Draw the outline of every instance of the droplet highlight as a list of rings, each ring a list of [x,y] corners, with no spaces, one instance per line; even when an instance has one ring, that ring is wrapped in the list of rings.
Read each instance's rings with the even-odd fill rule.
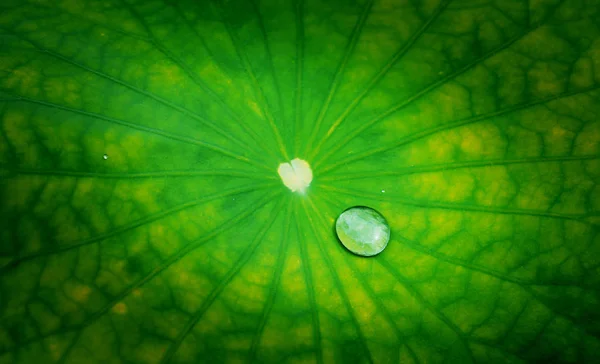
[[[390,230],[389,225],[383,216],[377,211],[369,207],[363,206],[356,206],[343,211],[336,220],[336,232],[339,239],[346,248],[353,253],[362,256],[373,256],[382,252],[386,247],[390,238]]]
[[[107,160],[108,159],[108,155],[106,154],[104,154],[103,157],[104,160]]]

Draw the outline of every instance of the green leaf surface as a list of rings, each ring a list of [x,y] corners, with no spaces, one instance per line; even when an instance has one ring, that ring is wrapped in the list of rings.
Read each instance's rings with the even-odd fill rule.
[[[221,0],[3,0],[0,11],[0,363],[216,363],[220,362],[327,363],[335,362],[410,363],[600,362],[600,2],[596,0],[379,0],[335,1]],[[391,241],[382,253],[369,259],[350,254],[336,238],[333,225],[339,213],[359,204],[379,210],[391,226]],[[315,176],[305,193],[290,192],[277,174],[278,166],[297,157],[308,162]]]

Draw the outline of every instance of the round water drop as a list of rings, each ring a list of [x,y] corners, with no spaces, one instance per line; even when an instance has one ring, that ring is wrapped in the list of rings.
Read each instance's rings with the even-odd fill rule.
[[[388,224],[384,217],[377,211],[371,208],[364,206],[356,206],[348,209],[341,213],[336,222],[336,232],[339,239],[346,248],[355,254],[363,256],[373,256],[378,254],[386,248],[390,238],[390,229]]]
[[[106,154],[104,154],[103,157],[104,160],[107,160],[108,159],[108,155]]]

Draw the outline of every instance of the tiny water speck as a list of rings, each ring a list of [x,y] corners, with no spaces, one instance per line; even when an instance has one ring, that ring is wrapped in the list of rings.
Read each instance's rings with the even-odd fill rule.
[[[350,251],[355,254],[363,256],[373,256],[382,252],[386,247],[390,238],[390,229],[389,225],[383,216],[377,211],[369,207],[363,206],[356,206],[343,211],[336,220],[336,232],[341,243]]]
[[[108,159],[108,155],[106,154],[104,154],[103,157],[104,160],[107,160]]]

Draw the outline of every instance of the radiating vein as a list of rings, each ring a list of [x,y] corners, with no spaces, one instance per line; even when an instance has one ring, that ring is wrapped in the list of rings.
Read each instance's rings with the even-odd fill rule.
[[[300,128],[302,120],[302,98],[304,55],[304,33],[303,14],[304,0],[298,0],[297,3],[295,15],[296,37],[296,74],[295,97],[295,105],[294,103],[295,110],[293,130],[294,132],[294,155],[300,152]]]
[[[435,134],[471,124],[485,121],[508,114],[519,111],[539,105],[593,91],[600,89],[600,85],[596,85],[590,87],[574,90],[553,95],[548,97],[535,100],[487,113],[466,118],[456,120],[416,132],[386,145],[368,150],[359,154],[349,156],[349,157],[329,165],[321,170],[322,175],[340,167],[378,154],[387,152],[399,147],[408,145],[416,141]]]
[[[169,347],[165,354],[160,361],[162,363],[169,363],[182,343],[225,288],[232,280],[246,263],[248,262],[255,252],[259,245],[263,242],[263,238],[268,231],[274,224],[281,209],[282,200],[278,200],[271,214],[272,218],[267,219],[260,231],[255,236],[251,243],[246,247],[231,269],[227,273],[214,289],[210,293],[204,301],[199,309],[194,313],[192,318],[187,323]]]
[[[62,356],[59,362],[64,362],[80,337],[84,328],[90,325],[101,317],[107,312],[116,304],[124,299],[131,294],[134,290],[139,288],[180,260],[185,256],[217,236],[236,227],[240,223],[252,215],[256,211],[275,199],[280,193],[269,192],[258,199],[256,203],[252,204],[253,208],[246,209],[230,219],[222,223],[206,234],[200,239],[183,247],[173,254],[143,277],[137,280],[126,289],[119,294],[115,296],[105,305],[99,310],[86,319],[81,325],[75,326],[67,330],[63,330],[60,332],[71,331],[76,331],[75,337],[65,351]]]
[[[493,206],[481,206],[469,204],[463,204],[434,201],[426,201],[414,200],[400,197],[390,194],[372,193],[363,191],[340,188],[323,184],[319,187],[338,193],[353,196],[398,203],[403,205],[421,208],[479,212],[496,214],[519,215],[575,221],[586,224],[591,224],[584,219],[595,215],[594,213],[582,214],[568,214],[545,211],[516,208],[509,208]]]
[[[313,333],[315,343],[317,363],[319,364],[323,364],[323,353],[321,339],[320,325],[315,295],[315,288],[312,280],[311,271],[311,265],[308,257],[306,237],[300,224],[299,214],[296,209],[298,205],[294,205],[294,215],[296,224],[297,238],[298,238],[303,271],[305,278],[308,298],[311,309],[311,313]]]
[[[396,233],[394,239],[400,241],[402,245],[420,253],[430,256],[440,261],[484,274],[495,278],[499,280],[512,283],[524,287],[533,285],[542,286],[574,286],[574,284],[570,283],[536,282],[536,281],[514,277],[500,271],[477,264],[471,263],[463,259],[453,257],[443,253],[438,252],[432,249],[417,243]]]
[[[253,336],[247,361],[251,363],[256,362],[256,354],[259,343],[276,298],[277,292],[283,272],[284,262],[287,252],[289,237],[291,226],[292,210],[291,205],[293,200],[289,199],[286,208],[286,215],[284,221],[281,239],[280,240],[276,265],[270,285],[269,292],[267,299],[262,311],[260,321]]]
[[[279,80],[274,66],[273,59],[273,55],[269,41],[267,33],[261,12],[256,0],[249,0],[257,16],[258,23],[264,43],[265,48],[268,60],[270,71],[273,78],[274,86],[276,93],[278,106],[280,111],[280,115],[284,116],[285,112],[281,97],[281,90]]]
[[[441,78],[429,84],[411,96],[397,103],[373,118],[364,123],[353,131],[349,132],[345,138],[330,149],[319,161],[315,163],[315,166],[321,165],[333,155],[342,147],[346,145],[364,131],[398,111],[404,108],[434,90],[486,60],[501,52],[539,27],[539,25],[527,29],[524,33],[514,36],[499,46],[491,50],[480,57],[470,62]]]
[[[182,114],[200,122],[224,137],[233,143],[247,150],[247,144],[237,139],[232,137],[230,133],[224,130],[216,123],[201,116],[195,112],[174,103],[151,92],[142,89],[108,74],[102,72],[70,59],[49,49],[44,48],[39,44],[29,39],[24,38],[18,34],[12,32],[2,28],[2,31],[15,36],[33,45],[40,52],[46,54],[83,70],[94,74],[109,81],[124,87],[134,92],[149,98],[161,104]],[[151,43],[155,45],[156,43]]]
[[[497,279],[501,281],[512,283],[517,285],[532,297],[554,313],[556,315],[564,318],[576,326],[580,325],[575,317],[556,310],[536,293],[531,286],[552,287],[572,287],[587,288],[577,284],[569,283],[541,282],[536,282],[532,280],[528,280],[510,276],[510,275],[476,264],[471,263],[463,259],[457,258],[441,253],[410,240],[402,236],[396,235],[394,239],[401,241],[402,245],[418,252],[434,258],[439,261],[469,270],[478,272]]]
[[[452,0],[443,0],[429,18],[396,52],[392,57],[369,82],[365,88],[354,98],[338,118],[333,123],[319,143],[312,152],[311,159],[318,155],[320,149],[330,136],[334,133],[337,128],[347,117],[365,97],[368,93],[372,91],[377,84],[408,51],[435,21]]]
[[[94,179],[142,179],[149,178],[192,177],[215,177],[220,176],[227,177],[246,178],[256,180],[279,180],[276,176],[272,175],[258,174],[244,172],[227,169],[220,170],[218,169],[205,170],[193,169],[169,170],[146,172],[111,172],[89,171],[66,170],[60,169],[41,169],[19,168],[14,168],[0,163],[0,169],[4,170],[7,174],[26,175],[33,175],[59,177],[89,178]]]
[[[211,88],[198,75],[191,67],[178,57],[160,42],[146,22],[139,13],[124,0],[120,1],[127,7],[131,14],[135,17],[150,36],[150,43],[159,51],[186,73],[195,84],[212,99],[224,109],[230,117],[236,121],[253,140],[256,146],[259,146],[262,153],[272,154],[268,148],[264,148],[263,144],[259,142],[260,138],[256,132],[249,126],[244,119],[240,118],[228,104]],[[224,130],[219,127],[219,134],[225,137],[239,146],[245,149],[251,148],[252,152],[256,155],[261,157],[261,153],[253,149],[254,145],[249,145],[232,137],[231,132]],[[184,22],[201,41],[201,44],[207,49],[204,40],[189,23],[185,17],[179,12],[180,16],[185,20]],[[179,9],[177,4],[172,5]]]
[[[284,143],[282,137],[270,111],[268,102],[263,92],[259,82],[254,72],[251,64],[244,49],[239,43],[239,39],[231,27],[223,11],[221,11],[224,25],[240,60],[241,60],[247,75],[250,80],[259,102],[259,106],[267,121],[275,137],[282,158],[286,161],[290,160]]]
[[[537,293],[533,291],[532,286],[576,287],[587,288],[571,283],[541,282],[514,277],[496,270],[492,269],[476,264],[470,263],[464,259],[452,257],[417,243],[401,235],[395,234],[393,239],[401,241],[402,245],[420,253],[431,257],[439,261],[469,270],[478,272],[505,282],[516,284],[518,286],[543,305],[550,310],[556,315],[564,318],[577,326],[578,324],[577,319],[573,316],[557,311],[549,304],[539,297]],[[343,208],[345,207],[336,199],[331,198],[331,196],[327,196],[325,199]]]
[[[419,364],[420,364],[420,361],[418,357],[414,351],[408,344],[408,342],[404,342],[404,344],[406,347],[409,354],[414,362],[414,363]],[[399,351],[401,348],[400,346]]]
[[[577,155],[573,156],[568,156],[530,157],[507,159],[495,159],[481,160],[452,162],[440,164],[413,166],[387,171],[370,171],[366,170],[361,172],[348,173],[344,174],[330,174],[332,168],[325,168],[320,172],[324,174],[318,176],[320,181],[341,181],[359,179],[370,179],[384,177],[399,177],[407,175],[447,171],[465,168],[487,168],[519,164],[532,164],[549,163],[572,162],[577,162],[600,159],[600,155]]]
[[[251,192],[255,192],[275,186],[272,184],[254,184],[249,186],[234,188],[181,204],[143,217],[126,224],[116,227],[107,232],[83,240],[66,243],[51,247],[51,249],[44,249],[26,256],[20,256],[0,268],[0,274],[4,274],[13,269],[22,263],[28,261],[41,257],[45,257],[62,253],[88,245],[96,243],[148,224],[158,220],[201,204],[231,196]]]
[[[407,345],[407,336],[401,331],[396,322],[387,308],[382,302],[368,282],[360,274],[356,274],[355,277],[377,308],[377,311],[383,315],[384,317],[393,328],[396,334],[397,340]],[[328,231],[330,227],[325,217],[320,213],[318,208],[310,201],[309,202],[314,214],[318,217],[321,222],[323,231]],[[355,263],[356,257],[349,254],[342,254],[349,267],[355,272],[359,271]],[[339,201],[335,201],[329,196],[324,195],[322,199],[340,206],[340,210],[346,208]]]
[[[329,239],[323,239],[321,243],[316,244],[321,254],[325,261],[325,265],[328,267],[336,288],[339,292],[346,309],[351,319],[359,338],[359,342],[362,347],[364,353],[367,357],[369,363],[373,363],[373,359],[371,353],[366,344],[366,341],[351,304],[346,292],[343,287],[343,286],[326,250],[321,244]],[[319,236],[313,220],[312,215],[308,210],[306,203],[309,203],[314,213],[318,210],[309,198],[302,201],[302,206],[304,210],[306,218],[315,237]]]
[[[438,309],[423,297],[411,283],[402,275],[397,271],[391,263],[387,261],[385,257],[378,257],[375,261],[382,266],[405,288],[407,292],[421,303],[426,309],[432,313],[449,328],[455,333],[465,350],[470,360],[470,362],[475,363],[476,361],[469,345],[467,336],[460,328]]]
[[[214,144],[206,142],[193,138],[165,131],[107,116],[95,113],[48,102],[29,98],[22,96],[15,97],[4,99],[0,98],[0,102],[28,102],[77,114],[93,118],[147,133],[163,137],[169,139],[188,144],[196,145],[219,153],[242,162],[258,167],[265,170],[271,171],[273,169],[261,163],[229,150]]]
[[[359,16],[351,33],[342,58],[335,71],[335,73],[325,100],[322,105],[309,137],[302,153],[303,155],[307,155],[308,152],[312,145],[314,140],[320,129],[321,125],[339,85],[343,74],[350,58],[354,51],[359,38],[362,33],[363,28],[366,23],[373,4],[373,0],[370,0],[365,4],[361,13]],[[310,156],[311,160],[314,155],[312,152]]]
[[[265,148],[261,142],[261,138],[255,130],[229,106],[226,102],[207,86],[208,90],[212,93],[218,102],[223,104],[225,109],[228,113],[243,129],[248,135],[250,135],[255,142],[261,145],[261,149],[271,156],[275,158],[277,157],[269,148]],[[209,48],[206,44],[204,37],[196,30],[181,10],[178,3],[171,4],[172,5],[187,26],[197,38],[213,60],[214,62],[214,56]]]

